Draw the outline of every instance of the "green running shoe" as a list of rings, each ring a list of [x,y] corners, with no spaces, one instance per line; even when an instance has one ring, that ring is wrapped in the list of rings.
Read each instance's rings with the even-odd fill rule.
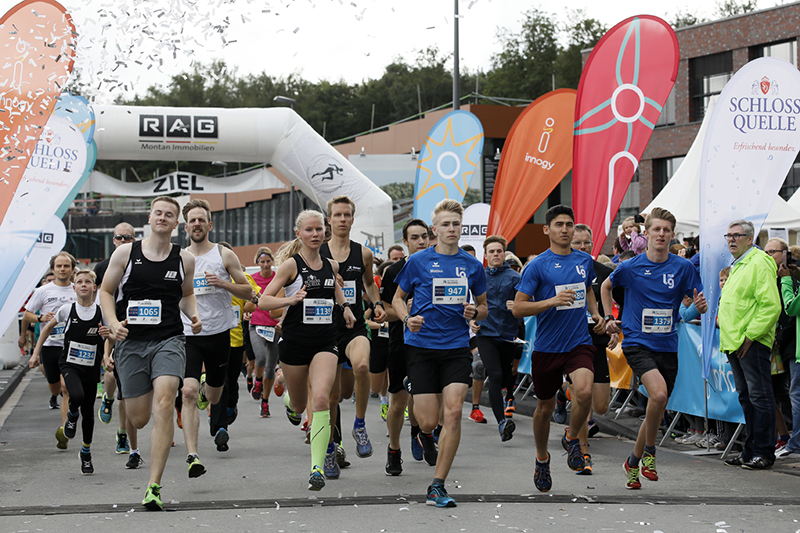
[[[142,504],[145,507],[150,510],[159,511],[163,510],[163,504],[160,495],[160,485],[152,482],[147,489]]]
[[[207,398],[204,392],[204,387],[206,380],[206,375],[204,372],[201,376],[199,393],[198,398],[197,405],[200,410],[206,410],[210,402]]]
[[[207,471],[199,459],[198,455],[188,455],[186,462],[187,462],[188,466],[188,476],[191,478],[196,478],[201,476]]]

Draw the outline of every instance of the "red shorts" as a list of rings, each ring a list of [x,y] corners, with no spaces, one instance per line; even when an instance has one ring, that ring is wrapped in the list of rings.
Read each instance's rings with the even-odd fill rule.
[[[547,400],[554,397],[563,382],[563,376],[568,375],[578,369],[585,368],[594,372],[594,359],[596,348],[591,345],[581,345],[576,347],[571,352],[556,353],[538,352],[534,350],[531,357],[531,372],[533,381],[534,391],[538,399]]]

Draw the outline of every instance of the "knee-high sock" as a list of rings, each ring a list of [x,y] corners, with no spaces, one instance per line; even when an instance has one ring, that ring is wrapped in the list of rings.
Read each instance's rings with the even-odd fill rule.
[[[323,466],[331,431],[330,418],[330,410],[313,412],[310,441],[311,451],[311,458],[312,468],[317,467],[322,468]]]

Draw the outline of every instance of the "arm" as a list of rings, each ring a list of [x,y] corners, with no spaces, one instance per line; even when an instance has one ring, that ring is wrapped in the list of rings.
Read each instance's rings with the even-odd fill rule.
[[[362,245],[362,257],[365,267],[362,276],[365,291],[371,302],[375,304],[374,318],[379,323],[386,320],[386,313],[381,300],[378,287],[374,282],[373,271],[374,258],[371,250]]]
[[[635,229],[631,234],[631,249],[638,255],[645,251],[647,244],[647,238],[642,235],[639,235]]]
[[[236,254],[226,248],[221,248],[221,253],[223,264],[234,282],[229,282],[220,278],[214,274],[209,272],[205,272],[207,282],[211,285],[225,290],[233,295],[246,300],[251,297],[251,288],[245,275],[241,268],[241,264]]]
[[[601,286],[601,299],[604,309],[608,313],[606,316],[611,315],[611,311],[613,308],[613,299],[612,294],[613,288],[613,284],[610,277],[605,280]],[[619,321],[610,321],[606,323],[606,333],[609,334],[620,333]]]
[[[408,295],[402,288],[398,286],[392,302],[392,306],[397,316],[398,320],[405,321],[405,319],[409,314],[406,304],[406,299]],[[424,322],[424,318],[421,316],[412,316],[407,319],[406,325],[411,332],[419,332]]]
[[[21,332],[18,343],[18,346],[21,350],[25,348],[27,341],[28,330],[31,322],[23,318],[21,324]],[[23,314],[24,318],[30,312],[26,311]]]
[[[283,289],[284,285],[290,281],[295,279],[297,275],[297,266],[295,260],[287,261],[281,264],[275,276],[263,292],[259,300],[258,305],[259,309],[266,311],[271,311],[290,306],[302,301],[306,294],[305,285],[290,298],[277,296]],[[271,312],[271,317],[275,318]]]
[[[586,290],[587,300],[587,308],[595,324],[593,329],[595,333],[599,335],[605,333],[605,323],[604,318],[600,316],[595,295],[590,285]]]
[[[486,319],[488,315],[488,306],[485,292],[482,294],[475,297],[475,304],[471,304],[465,303],[464,317],[470,320],[476,320],[478,321]]]
[[[576,294],[574,290],[568,289],[557,294],[552,298],[541,301],[532,301],[530,295],[517,291],[512,311],[513,315],[517,318],[537,315],[547,310],[555,307],[571,305],[575,298]]]
[[[29,362],[29,368],[35,368],[39,366],[41,349],[45,341],[57,324],[56,318],[54,317],[40,330],[40,335]]]
[[[800,316],[800,300],[794,290],[792,279],[788,273],[781,276],[781,291],[783,298],[785,310],[788,316]]]
[[[126,338],[128,331],[124,324],[117,320],[114,293],[119,285],[130,257],[131,248],[131,244],[125,244],[116,249],[111,257],[100,289],[99,296],[100,303],[103,314],[106,318],[113,338],[120,340]]]
[[[756,303],[756,310],[746,325],[745,334],[746,339],[755,340],[761,338],[775,328],[776,322],[780,314],[781,306],[779,294],[775,282],[776,274],[775,270],[758,264],[752,284],[754,292],[753,297]]]
[[[198,315],[196,298],[193,291],[193,282],[195,262],[194,256],[185,250],[181,250],[181,255],[184,267],[184,277],[182,285],[183,294],[179,304],[180,311],[190,319],[192,333],[196,335],[202,331],[202,324]],[[249,284],[246,289],[250,290]]]
[[[345,324],[348,329],[352,329],[355,324],[355,317],[349,305],[345,306],[346,302],[346,299],[343,293],[342,287],[337,282],[334,286],[335,294],[335,302],[343,308],[343,317],[345,321]],[[335,276],[339,277],[338,270],[339,266],[337,261],[329,260],[333,269]]]

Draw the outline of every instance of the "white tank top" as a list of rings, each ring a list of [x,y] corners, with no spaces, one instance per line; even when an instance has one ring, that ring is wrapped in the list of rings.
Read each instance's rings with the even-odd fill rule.
[[[198,313],[203,327],[199,336],[213,335],[236,327],[237,323],[231,304],[231,294],[226,290],[208,285],[204,272],[215,273],[219,278],[230,282],[231,278],[224,265],[219,249],[219,245],[215,245],[207,254],[195,257],[195,270],[193,284],[197,303]],[[190,320],[181,312],[184,328],[184,335],[192,336]]]

